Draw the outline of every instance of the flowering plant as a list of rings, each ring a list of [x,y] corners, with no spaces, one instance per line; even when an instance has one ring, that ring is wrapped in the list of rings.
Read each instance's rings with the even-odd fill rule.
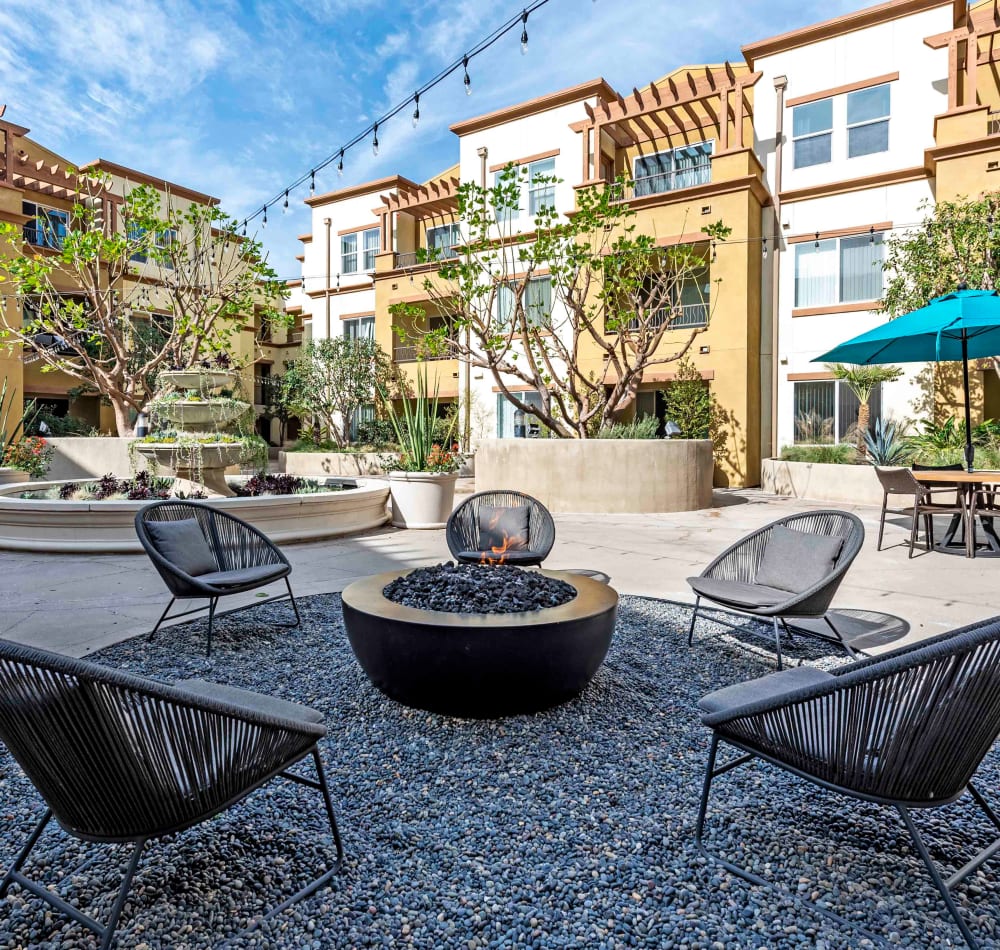
[[[417,461],[407,451],[389,460],[387,466],[390,471],[415,471],[441,473],[454,473],[460,466],[460,461],[458,457],[438,444],[434,444],[426,454],[422,463]]]
[[[42,437],[26,437],[9,445],[2,454],[2,466],[26,472],[30,477],[41,477],[47,472],[54,450]]]

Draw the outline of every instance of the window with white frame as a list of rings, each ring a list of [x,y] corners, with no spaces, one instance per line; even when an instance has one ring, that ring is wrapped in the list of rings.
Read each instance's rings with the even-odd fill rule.
[[[177,242],[178,235],[176,229],[165,229],[156,232],[153,242],[154,246],[162,252]],[[129,242],[139,242],[148,232],[143,228],[131,223],[128,227],[127,235]],[[131,261],[141,263],[148,261],[149,255],[144,251],[137,251],[130,256]],[[162,267],[172,268],[172,262],[158,255],[158,262]]]
[[[358,269],[358,232],[347,234],[341,236],[341,274],[350,274],[357,273]]]
[[[881,298],[883,291],[883,270],[884,246],[881,232],[872,232],[848,237],[803,242],[795,246],[795,308],[819,307],[845,303],[874,301]]]
[[[889,146],[890,85],[887,83],[852,92],[847,95],[847,112],[848,158],[852,158],[887,151]]]
[[[830,162],[832,158],[833,116],[833,98],[825,98],[797,106],[793,110],[792,122],[794,165],[796,169]]]
[[[427,247],[431,257],[435,259],[457,257],[454,248],[461,243],[460,225],[456,222],[444,225],[428,228],[426,236],[427,242]]]
[[[549,276],[530,278],[526,285],[523,294],[523,303],[525,319],[529,325],[540,326],[550,326],[552,307],[552,282]],[[498,286],[496,302],[498,329],[502,332],[510,329],[516,310],[516,287],[509,283],[504,283]]]
[[[711,159],[715,142],[709,141],[680,147],[651,155],[638,157],[633,162],[635,197],[661,193],[711,182]]]
[[[859,406],[859,399],[844,382],[839,380],[815,380],[811,381],[798,381],[793,384],[794,419],[795,423],[794,440],[795,444],[830,444],[855,441]],[[876,386],[869,400],[870,414],[870,425],[872,429],[882,413],[882,394],[881,385]]]
[[[515,414],[518,408],[502,393],[497,393],[497,438],[515,438]],[[541,427],[538,418],[532,415],[525,414],[524,424],[525,428],[524,435],[528,437],[539,437],[541,433]],[[542,402],[540,393],[532,392],[520,392],[516,394],[519,401],[526,405],[541,408]]]
[[[370,340],[374,338],[375,317],[369,317],[351,318],[343,321],[343,334],[346,339],[357,340]]]
[[[545,208],[553,208],[555,204],[555,183],[553,179],[555,171],[555,158],[549,158],[527,164],[528,211],[529,215],[534,216]]]
[[[380,229],[376,227],[362,232],[363,240],[363,255],[362,270],[369,272],[374,272],[376,264],[375,259],[381,248],[381,244]]]
[[[32,218],[23,225],[23,238],[25,242],[34,246],[53,249],[61,249],[68,229],[70,215],[68,211],[51,208],[28,201],[22,201],[22,213]]]

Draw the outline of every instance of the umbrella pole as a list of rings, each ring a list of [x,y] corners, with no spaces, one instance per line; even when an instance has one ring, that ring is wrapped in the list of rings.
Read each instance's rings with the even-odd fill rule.
[[[961,341],[962,351],[964,399],[966,441],[965,450],[966,471],[973,472],[974,450],[972,442],[971,417],[970,390],[968,355],[968,342],[966,333],[963,329]]]

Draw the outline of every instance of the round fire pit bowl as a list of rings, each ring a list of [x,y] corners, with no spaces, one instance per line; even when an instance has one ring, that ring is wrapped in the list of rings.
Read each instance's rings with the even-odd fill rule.
[[[352,650],[365,673],[381,692],[406,706],[462,718],[493,718],[538,712],[572,699],[585,688],[602,664],[610,646],[616,620],[618,593],[592,578],[548,570],[545,574],[565,581],[574,587],[578,594],[566,604],[529,611],[503,614],[463,614],[419,609],[391,602],[381,592],[389,582],[409,572],[380,573],[353,583],[342,592],[344,620]]]

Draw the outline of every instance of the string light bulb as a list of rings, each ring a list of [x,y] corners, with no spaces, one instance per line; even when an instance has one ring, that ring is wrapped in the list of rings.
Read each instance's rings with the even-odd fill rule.
[[[815,232],[815,239],[814,248],[818,249],[820,245],[820,244],[819,231]]]
[[[338,177],[343,177],[344,171],[344,150],[345,149],[341,148],[339,154],[338,166],[337,167]]]
[[[246,238],[247,232],[247,222],[248,221],[244,220],[242,228],[242,236]]]
[[[768,256],[768,251],[767,238],[765,235],[762,239],[762,255],[765,260]]]
[[[716,244],[713,240],[712,245],[712,257],[711,259],[713,263],[717,261],[717,255]]]
[[[418,125],[420,117],[419,102],[419,92],[415,92],[413,98],[415,108],[412,117],[412,126],[415,130]]]
[[[313,197],[315,194],[315,170],[310,170],[310,197]]]
[[[528,51],[528,36],[526,26],[528,18],[528,11],[523,9],[521,18],[522,22],[522,31],[520,43],[521,53],[522,55],[526,55]]]
[[[282,214],[287,215],[289,208],[289,192],[286,188],[284,195],[284,200],[283,205]]]
[[[469,58],[467,54],[463,56],[463,61],[464,77],[463,82],[465,87],[466,95],[470,97],[472,93],[471,82],[471,78],[468,71]]]
[[[373,133],[372,150],[374,156],[378,156],[379,152],[378,129],[378,122],[375,122],[373,126]]]
[[[869,240],[870,245],[875,245],[875,230],[873,225],[870,230],[870,242]]]
[[[267,224],[267,207],[266,203],[263,208],[262,228],[266,228]]]

